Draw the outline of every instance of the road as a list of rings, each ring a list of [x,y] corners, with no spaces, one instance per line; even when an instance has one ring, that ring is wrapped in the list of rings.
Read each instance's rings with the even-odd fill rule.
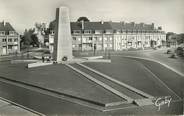
[[[160,49],[156,50],[152,50],[138,51],[123,51],[116,53],[112,53],[112,55],[118,56],[116,55],[124,56],[128,56],[139,57],[152,59],[158,61],[167,65],[184,74],[184,58],[180,57],[174,58],[170,58],[171,54],[166,54],[167,49]]]

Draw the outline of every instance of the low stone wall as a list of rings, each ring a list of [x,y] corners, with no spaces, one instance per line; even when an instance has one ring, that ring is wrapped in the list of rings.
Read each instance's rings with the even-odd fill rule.
[[[11,62],[12,64],[21,63],[34,62],[38,62],[40,60],[11,60]]]
[[[89,60],[98,59],[102,59],[104,57],[102,56],[94,56],[90,57],[82,57],[85,59]]]
[[[31,68],[43,66],[52,65],[54,63],[52,62],[43,62],[45,63],[41,62],[37,62],[35,63],[31,63],[27,65],[27,68]]]

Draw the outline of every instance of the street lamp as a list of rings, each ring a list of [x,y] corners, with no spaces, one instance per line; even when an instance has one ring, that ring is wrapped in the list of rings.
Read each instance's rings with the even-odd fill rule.
[[[96,44],[94,44],[94,57],[96,54]]]

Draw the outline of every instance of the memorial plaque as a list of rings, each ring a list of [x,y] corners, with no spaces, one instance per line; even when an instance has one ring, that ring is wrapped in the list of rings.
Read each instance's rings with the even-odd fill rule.
[[[55,31],[54,44],[53,59],[58,62],[61,61],[66,61],[71,60],[73,56],[72,55],[72,44],[70,24],[69,13],[69,9],[67,7],[63,7],[63,6],[61,7],[56,9],[56,26]]]

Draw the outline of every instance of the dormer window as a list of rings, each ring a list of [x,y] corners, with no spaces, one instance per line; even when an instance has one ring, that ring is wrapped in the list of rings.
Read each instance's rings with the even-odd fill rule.
[[[101,30],[95,30],[95,34],[102,34],[104,32]]]
[[[133,33],[136,33],[138,31],[136,30],[132,30]]]
[[[81,32],[81,30],[73,30],[73,33],[76,34],[80,34]]]
[[[122,30],[122,33],[126,33],[126,30]]]
[[[115,33],[120,34],[121,32],[121,30],[115,30]]]
[[[108,34],[112,34],[114,32],[111,30],[106,30],[105,33]]]
[[[0,31],[0,35],[5,35],[5,32],[4,31]]]
[[[91,32],[91,30],[84,30],[84,34],[90,34]]]
[[[9,35],[14,35],[16,33],[13,31],[9,31]]]

